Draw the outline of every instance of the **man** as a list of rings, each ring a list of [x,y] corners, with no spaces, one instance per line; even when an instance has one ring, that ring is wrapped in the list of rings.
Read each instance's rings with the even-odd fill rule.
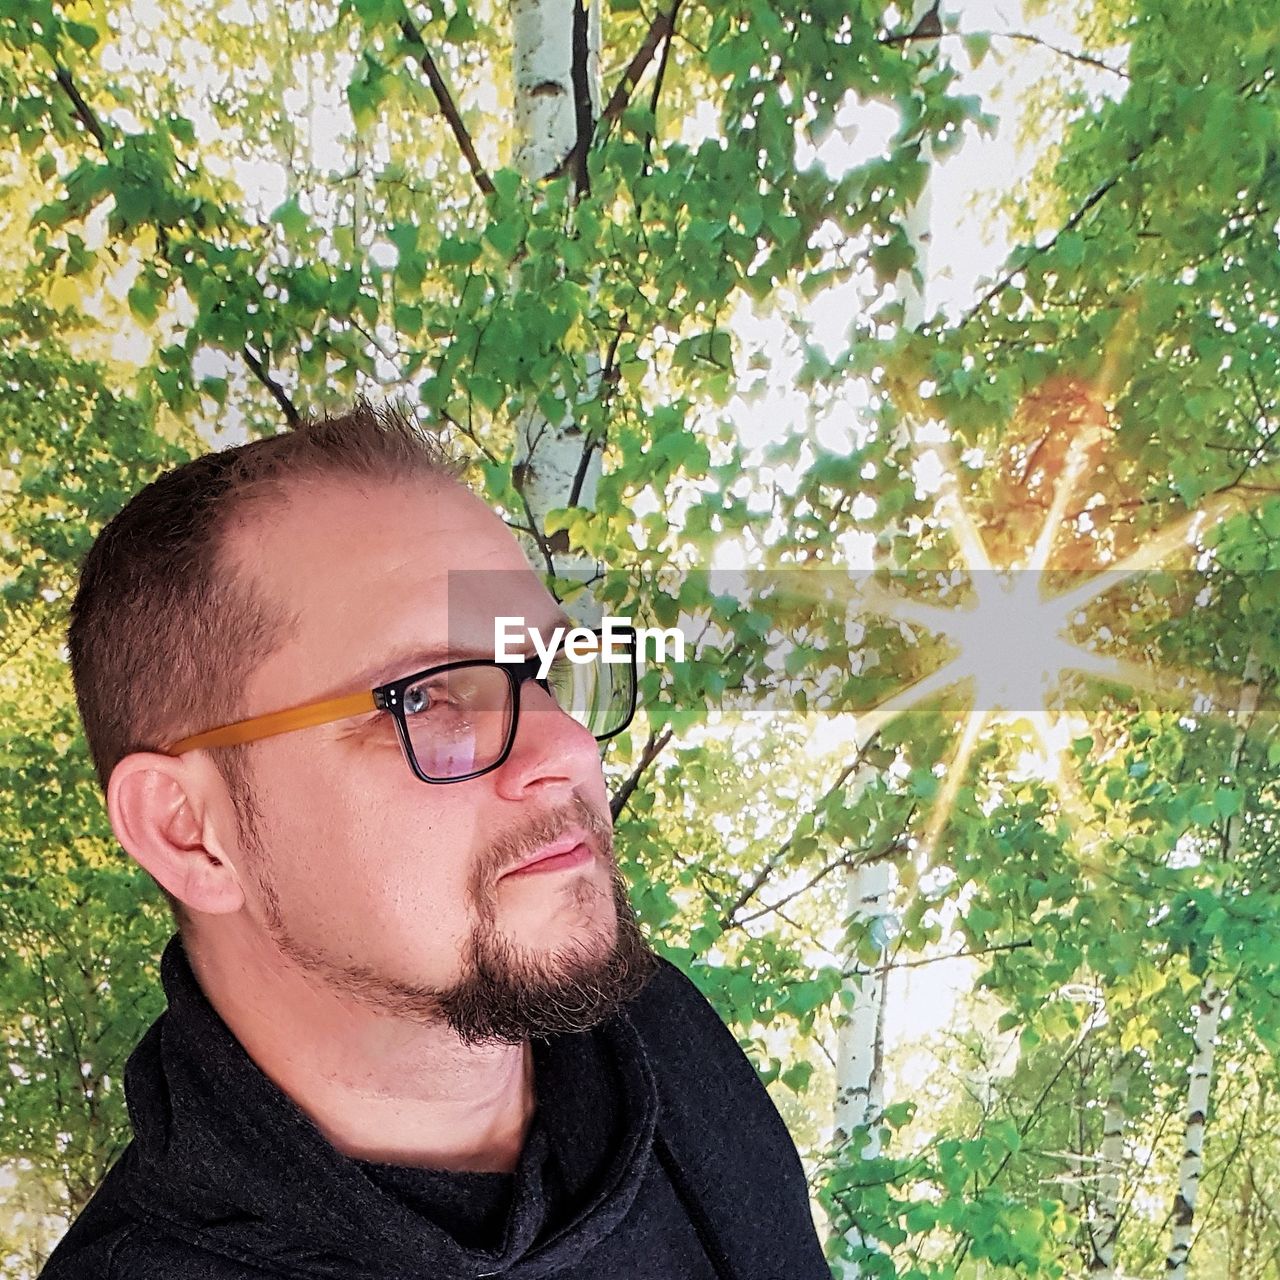
[[[801,1280],[828,1275],[813,1227],[801,1164],[775,1109],[731,1035],[685,977],[653,956],[640,937],[617,871],[599,744],[624,727],[634,709],[635,661],[495,662],[495,619],[518,616],[547,636],[566,621],[500,518],[460,483],[433,443],[398,413],[360,405],[352,413],[188,463],[151,483],[105,528],[85,562],[69,639],[78,702],[118,840],[166,893],[180,927],[161,960],[168,1007],[131,1056],[124,1076],[134,1139],[49,1260],[44,1280],[249,1280],[266,1276],[434,1280],[480,1276],[720,1280]]]

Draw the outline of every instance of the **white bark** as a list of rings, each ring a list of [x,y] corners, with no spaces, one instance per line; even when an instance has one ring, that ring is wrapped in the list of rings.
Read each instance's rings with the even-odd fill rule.
[[[584,54],[576,78],[585,84],[592,123],[599,115],[599,0],[591,0],[584,10],[581,0],[515,0],[511,7],[514,33],[515,124],[517,132],[516,165],[527,181],[534,185],[559,170],[579,140],[580,123],[575,90],[575,52]],[[571,410],[563,422],[551,423],[532,407],[519,424],[515,461],[517,483],[533,528],[541,530],[549,510],[570,505],[594,508],[602,454],[598,447],[586,452],[586,442]],[[585,577],[595,566],[584,558],[552,555],[552,566],[559,573]],[[600,359],[590,356],[585,371],[586,399],[598,392]],[[576,49],[574,21],[585,22],[585,50]],[[585,602],[584,621],[589,621],[591,605]]]
[[[539,181],[558,169],[577,141],[574,81],[574,18],[582,0],[513,0],[511,7],[513,26],[515,95],[514,117],[517,136],[516,167],[528,180]],[[599,114],[599,0],[593,0],[587,11],[588,37],[587,85],[591,96],[593,120]]]
[[[887,977],[884,943],[897,928],[893,905],[896,876],[892,863],[885,861],[873,864],[851,866],[845,873],[846,927],[851,926],[850,937],[864,936],[867,929],[880,944],[879,962],[868,968],[851,955],[842,968],[852,976],[845,982],[840,1009],[849,1009],[838,1029],[834,1118],[837,1142],[865,1124],[872,1127],[860,1156],[870,1160],[881,1154],[879,1123],[884,1106],[883,1035]],[[925,319],[924,281],[928,270],[929,229],[932,205],[928,180],[904,221],[904,228],[917,254],[916,273],[900,272],[894,286],[903,303],[903,324],[916,329]],[[858,1263],[841,1259],[837,1264],[840,1280],[859,1280],[862,1270]],[[869,774],[860,769],[846,794],[853,805],[869,780]],[[911,28],[931,9],[935,0],[913,0]],[[878,1243],[854,1229],[846,1237],[846,1244],[875,1249]],[[936,41],[920,41],[920,56],[928,56],[936,47]],[[931,162],[931,150],[926,143],[921,154],[926,165]],[[859,751],[867,744],[859,735]]]
[[[1090,1274],[1097,1280],[1115,1280],[1115,1246],[1118,1227],[1121,1174],[1124,1164],[1124,1137],[1127,1097],[1131,1079],[1132,1064],[1128,1056],[1117,1051],[1113,1059],[1108,1096],[1104,1115],[1102,1144],[1100,1149],[1101,1165],[1094,1217],[1089,1226],[1093,1258],[1090,1265]]]
[[[1186,1280],[1188,1256],[1193,1233],[1194,1217],[1202,1168],[1205,1121],[1210,1096],[1217,1029],[1227,992],[1207,978],[1201,993],[1194,1036],[1194,1054],[1190,1068],[1184,1146],[1178,1177],[1178,1191],[1175,1198],[1171,1247],[1166,1262],[1166,1274],[1169,1280]]]
[[[1210,976],[1205,979],[1198,1004],[1188,1088],[1184,1144],[1173,1211],[1171,1245],[1166,1260],[1166,1280],[1186,1280],[1199,1185],[1202,1174],[1206,1116],[1212,1090],[1212,1078],[1218,1026],[1229,993]],[[1246,658],[1238,707],[1234,751],[1235,772],[1238,777],[1245,736],[1257,706],[1260,690],[1260,661],[1251,648]],[[1228,819],[1224,835],[1224,862],[1233,862],[1239,853],[1243,829],[1243,805]]]
[[[858,1126],[876,1123],[883,1101],[882,1071],[882,1018],[886,975],[883,968],[884,946],[879,946],[876,964],[867,965],[856,961],[845,966],[852,976],[845,986],[852,1003],[839,1029],[837,1048],[837,1071],[835,1113],[837,1139],[847,1139]],[[886,860],[850,872],[846,877],[846,917],[859,933],[864,926],[881,944],[892,920],[891,895],[893,884],[892,865]],[[880,1153],[879,1133],[874,1129],[861,1155],[872,1159]]]

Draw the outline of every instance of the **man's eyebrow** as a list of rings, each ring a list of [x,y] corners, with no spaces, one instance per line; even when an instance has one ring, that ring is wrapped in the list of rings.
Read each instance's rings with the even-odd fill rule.
[[[325,699],[345,696],[355,690],[369,690],[409,674],[453,661],[487,656],[481,653],[462,649],[436,646],[432,647],[407,647],[379,660],[353,676],[349,676],[321,696]]]
[[[427,648],[407,648],[382,659],[368,668],[358,677],[356,682],[367,687],[374,687],[427,668],[472,658],[493,657],[478,650],[456,646],[436,646]]]
[[[479,648],[454,645],[450,646],[408,647],[380,660],[347,683],[372,688],[412,673],[449,662],[476,659],[494,659],[494,651]],[[543,635],[548,635],[558,627],[571,629],[581,625],[565,613],[560,611],[549,624],[537,628]],[[534,648],[526,633],[523,648],[529,657],[535,656]]]

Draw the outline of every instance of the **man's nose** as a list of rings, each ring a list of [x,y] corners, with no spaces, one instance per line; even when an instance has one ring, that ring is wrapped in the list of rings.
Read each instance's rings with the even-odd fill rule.
[[[496,789],[507,798],[522,798],[535,791],[551,799],[550,792],[562,790],[569,794],[586,781],[600,778],[602,769],[599,745],[591,732],[562,709],[547,690],[531,679],[521,683],[518,724],[511,752],[495,776]]]

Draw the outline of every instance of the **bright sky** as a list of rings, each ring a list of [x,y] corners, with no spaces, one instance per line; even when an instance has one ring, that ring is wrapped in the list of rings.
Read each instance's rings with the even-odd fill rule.
[[[970,130],[958,151],[936,164],[931,182],[925,309],[964,310],[978,294],[983,278],[993,278],[1011,246],[995,208],[1002,196],[1023,182],[1051,139],[1039,137],[1034,149],[1017,146],[1019,100],[1039,79],[1068,71],[1094,94],[1114,93],[1120,79],[1101,71],[1091,71],[1028,42],[997,38],[982,65],[965,72],[955,92],[975,94],[1000,123],[991,137]],[[892,971],[885,1008],[885,1054],[954,1026],[957,1006],[970,991],[978,968],[973,960],[960,958]],[[781,423],[801,429],[810,410],[805,397],[790,384],[797,369],[779,357],[786,320],[752,316],[745,311],[738,325],[739,338],[775,357],[765,394],[735,405],[740,440],[758,448],[779,438]],[[882,150],[897,125],[896,113],[884,106],[852,107],[841,121],[842,129],[822,147],[821,159],[832,170],[858,163]],[[1017,0],[974,0],[962,6],[961,31],[1026,32],[1062,49],[1078,48],[1078,39],[1051,16],[1031,17]],[[843,346],[857,285],[831,289],[810,305],[807,317],[814,324],[814,337],[834,352]],[[833,450],[848,449],[858,441],[865,395],[854,385],[817,428],[818,443]],[[980,1003],[973,1011],[988,1040],[992,1074],[1007,1074],[1017,1062],[1014,1038],[995,1034],[995,1011]],[[902,1057],[903,1079],[885,1079],[886,1097],[913,1096],[927,1075],[945,1067],[926,1051]],[[856,727],[850,722],[816,722],[811,754],[830,762],[847,754]],[[872,535],[852,534],[842,549],[851,567],[870,567]],[[941,465],[926,458],[916,475],[923,492],[938,492],[943,476]],[[743,568],[744,549],[731,543],[716,556],[717,568]],[[958,949],[958,943],[944,935],[939,955]],[[948,50],[965,66],[958,40],[948,40]]]

